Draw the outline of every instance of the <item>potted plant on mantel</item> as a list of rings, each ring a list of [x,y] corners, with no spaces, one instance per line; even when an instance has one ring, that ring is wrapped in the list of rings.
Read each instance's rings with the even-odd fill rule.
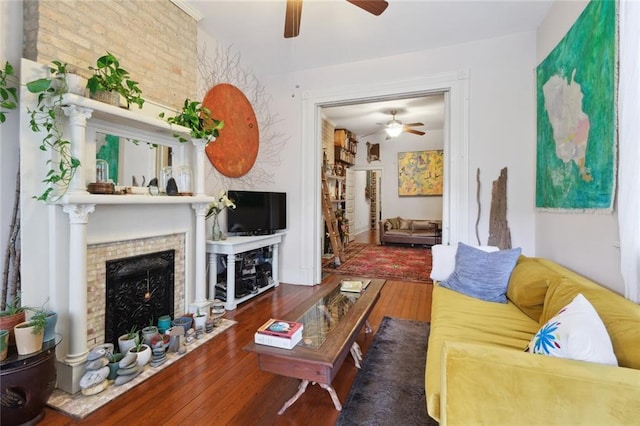
[[[205,144],[215,140],[219,136],[219,132],[224,126],[224,121],[213,118],[211,110],[197,101],[193,101],[187,98],[185,100],[182,108],[177,115],[171,117],[167,117],[166,121],[171,124],[179,125],[190,129],[190,138],[198,140],[204,140]],[[187,142],[187,140],[182,134],[174,134],[173,136],[178,139],[181,143]],[[165,112],[159,114],[159,118],[165,118]]]
[[[13,66],[7,61],[3,69],[0,69],[0,123],[4,123],[6,120],[6,113],[10,110],[16,110],[18,103],[17,87],[18,82]]]
[[[109,52],[96,60],[96,67],[89,67],[90,70],[94,72],[94,75],[88,79],[87,86],[90,92],[90,96],[94,99],[119,106],[121,96],[126,100],[128,109],[131,104],[136,104],[141,109],[145,101],[141,96],[142,92],[138,86],[138,82],[130,79],[130,75],[128,71],[120,67],[120,63],[116,56]],[[111,101],[100,96],[111,93],[114,97]]]

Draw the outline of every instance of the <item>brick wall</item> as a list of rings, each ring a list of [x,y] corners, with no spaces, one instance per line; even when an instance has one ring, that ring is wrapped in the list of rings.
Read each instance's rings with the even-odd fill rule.
[[[24,57],[45,64],[58,60],[68,63],[77,73],[86,77],[92,76],[87,66],[94,65],[97,58],[109,51],[119,59],[122,67],[130,73],[132,79],[139,82],[143,98],[155,101],[167,106],[180,107],[186,97],[193,98],[197,95],[196,85],[197,71],[197,29],[195,20],[167,0],[24,0]]]

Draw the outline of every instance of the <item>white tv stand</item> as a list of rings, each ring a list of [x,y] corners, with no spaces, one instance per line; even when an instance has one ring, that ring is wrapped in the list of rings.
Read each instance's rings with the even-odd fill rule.
[[[279,245],[285,233],[281,232],[275,234],[255,236],[231,236],[224,240],[215,241],[211,240],[207,240],[206,245],[206,250],[208,255],[209,273],[209,296],[212,300],[215,296],[215,287],[217,283],[217,255],[227,255],[227,270],[226,293],[225,310],[235,310],[237,305],[262,293],[270,289],[279,285],[278,256]],[[235,263],[237,254],[268,246],[273,246],[272,271],[272,282],[265,286],[259,288],[257,293],[253,293],[239,298],[235,298]]]

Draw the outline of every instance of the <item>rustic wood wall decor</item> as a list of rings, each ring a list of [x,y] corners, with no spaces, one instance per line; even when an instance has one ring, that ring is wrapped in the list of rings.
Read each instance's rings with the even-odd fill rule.
[[[251,104],[244,94],[236,87],[230,84],[224,83],[213,86],[204,98],[203,105],[212,111],[212,116],[219,120],[224,120],[224,127],[220,131],[215,143],[211,143],[206,146],[206,154],[213,166],[225,176],[235,178],[245,175],[253,166],[257,158],[259,146],[259,126]]]
[[[496,246],[502,249],[511,249],[511,238],[507,220],[507,169],[506,167],[501,170],[499,178],[493,182],[492,191],[492,199],[490,213],[490,219],[488,245]]]

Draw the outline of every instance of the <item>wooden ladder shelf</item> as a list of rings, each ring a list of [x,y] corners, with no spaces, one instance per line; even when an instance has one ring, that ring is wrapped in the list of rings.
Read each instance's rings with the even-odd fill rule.
[[[328,184],[324,170],[322,170],[322,209],[324,218],[328,231],[334,257],[334,262],[335,266],[339,266],[344,260],[343,246],[340,240],[338,229],[338,221],[335,215],[329,192]]]

